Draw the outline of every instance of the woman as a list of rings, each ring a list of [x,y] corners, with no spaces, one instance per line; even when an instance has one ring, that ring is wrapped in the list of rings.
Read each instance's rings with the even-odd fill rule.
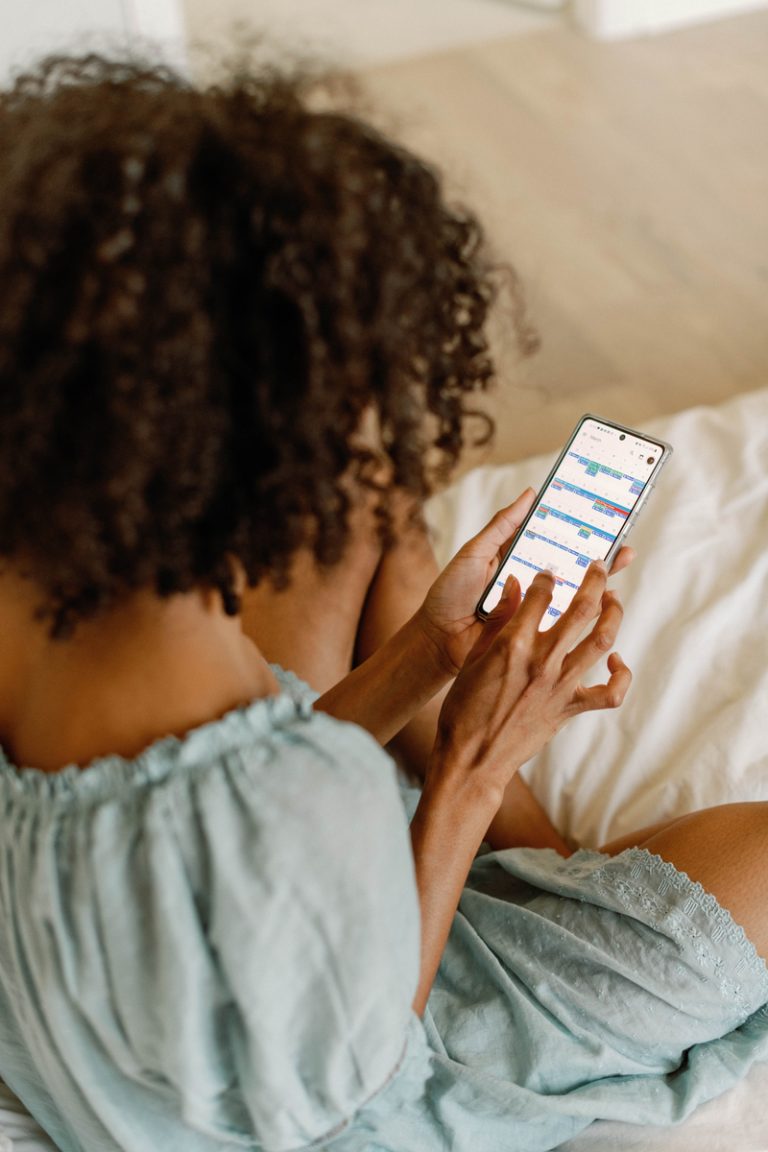
[[[340,1149],[548,1149],[601,1115],[665,1121],[725,1086],[718,1053],[743,1072],[760,1046],[743,1040],[768,998],[766,915],[748,876],[764,865],[765,806],[749,804],[706,812],[597,853],[569,853],[515,774],[563,723],[586,709],[620,706],[630,673],[614,649],[622,612],[601,565],[591,567],[571,607],[547,633],[537,629],[551,597],[551,577],[539,575],[522,604],[514,585],[485,627],[473,609],[499,554],[530,505],[530,492],[497,516],[437,578],[415,508],[460,452],[472,394],[493,378],[484,332],[492,286],[474,219],[445,205],[434,172],[351,116],[314,110],[301,82],[273,74],[201,92],[168,72],[91,58],[50,62],[2,97],[0,127],[4,174],[0,196],[0,556],[1,845],[0,1071],[63,1150]],[[425,778],[421,793],[404,790],[411,838],[385,744],[396,738]],[[608,654],[607,683],[584,688],[583,676]],[[300,672],[313,691],[264,657]]]

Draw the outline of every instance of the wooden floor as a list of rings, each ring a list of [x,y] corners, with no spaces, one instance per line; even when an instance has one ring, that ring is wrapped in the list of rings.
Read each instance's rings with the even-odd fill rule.
[[[696,404],[717,402],[737,392],[768,385],[768,11],[655,37],[616,43],[593,42],[563,27],[377,68],[364,74],[384,124],[441,164],[449,173],[452,192],[480,211],[498,256],[515,264],[525,286],[531,313],[543,340],[539,355],[522,365],[503,355],[504,385],[492,404],[500,425],[493,453],[471,459],[511,460],[559,446],[578,415],[589,410],[630,424]]]

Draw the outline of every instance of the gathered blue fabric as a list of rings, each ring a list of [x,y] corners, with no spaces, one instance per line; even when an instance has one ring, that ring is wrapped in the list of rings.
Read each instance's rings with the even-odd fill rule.
[[[418,796],[399,787],[391,759],[363,730],[312,710],[312,693],[283,672],[282,690],[185,735],[159,741],[133,760],[111,757],[53,774],[16,767],[0,754],[0,1073],[64,1152],[205,1152],[238,1147],[280,1152],[327,1148],[335,1152],[545,1152],[599,1117],[669,1124],[734,1083],[756,1058],[768,1058],[768,971],[743,932],[709,894],[660,859],[638,850],[613,858],[582,851],[566,862],[550,851],[511,850],[480,855],[471,870],[423,1023],[410,1010],[419,972],[419,912],[406,820]]]
[[[381,1091],[402,1092],[407,1079],[420,1089],[426,1072],[423,1030],[410,1023],[419,962],[418,910],[407,831],[391,764],[376,743],[360,730],[312,712],[310,697],[296,690],[255,702],[185,736],[161,740],[133,761],[112,757],[52,774],[0,765],[0,1072],[62,1149],[201,1152],[237,1145],[284,1152],[330,1140]]]

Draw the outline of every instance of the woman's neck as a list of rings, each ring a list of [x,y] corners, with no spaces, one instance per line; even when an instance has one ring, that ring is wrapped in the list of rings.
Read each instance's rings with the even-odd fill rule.
[[[12,762],[53,772],[69,764],[86,765],[99,756],[113,754],[133,757],[158,738],[182,734],[258,697],[276,693],[280,688],[257,648],[242,633],[239,620],[225,616],[218,594],[198,592],[161,599],[150,593],[136,593],[103,617],[80,624],[71,640],[51,640],[46,623],[35,619],[35,588],[6,570],[0,578],[0,741]]]

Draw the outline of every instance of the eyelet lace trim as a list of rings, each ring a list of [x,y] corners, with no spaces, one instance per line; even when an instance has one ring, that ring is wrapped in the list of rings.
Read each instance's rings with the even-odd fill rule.
[[[646,922],[682,945],[688,956],[695,956],[704,979],[713,980],[724,998],[732,1002],[738,1014],[746,1018],[756,1011],[754,981],[763,982],[762,1002],[768,1001],[768,967],[743,929],[713,895],[671,863],[643,848],[634,848],[606,861],[606,865],[593,873],[593,878],[604,890],[609,891],[630,916],[641,908]],[[625,875],[612,874],[611,862],[623,859]],[[731,950],[731,958],[723,957],[723,944]],[[751,982],[750,1000],[745,994]],[[671,894],[678,898],[676,903],[670,899]]]

